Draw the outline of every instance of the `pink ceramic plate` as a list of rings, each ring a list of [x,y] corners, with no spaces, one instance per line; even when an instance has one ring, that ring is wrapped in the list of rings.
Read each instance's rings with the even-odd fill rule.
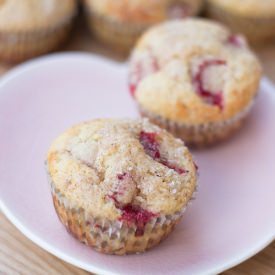
[[[239,263],[259,251],[275,238],[275,173],[274,164],[275,148],[274,144],[275,136],[275,90],[268,80],[263,80],[256,105],[245,127],[231,140],[214,148],[194,152],[196,160],[200,168],[200,186],[197,199],[188,210],[183,220],[167,240],[147,253],[122,257],[99,254],[77,241],[67,233],[55,214],[44,169],[45,154],[52,139],[68,127],[81,121],[99,117],[138,117],[135,106],[127,90],[127,65],[120,65],[88,54],[62,54],[41,58],[18,67],[3,77],[0,86],[0,186],[1,208],[7,216],[23,233],[37,244],[63,260],[87,270],[102,274],[211,274],[220,272]]]

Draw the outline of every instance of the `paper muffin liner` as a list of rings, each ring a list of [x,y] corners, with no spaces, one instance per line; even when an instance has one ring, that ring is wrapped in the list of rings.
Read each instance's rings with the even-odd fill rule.
[[[135,224],[120,220],[110,220],[105,218],[92,216],[84,209],[75,205],[60,192],[55,186],[48,173],[48,178],[51,188],[51,192],[55,209],[60,220],[70,234],[83,243],[102,253],[120,255],[139,253],[143,252],[155,246],[167,237],[181,219],[186,209],[195,199],[197,192],[197,185],[190,200],[185,207],[173,214],[166,215],[162,214],[152,219],[145,225],[143,234],[135,234],[139,231]]]
[[[224,9],[223,8],[209,2],[208,1],[207,8],[207,14],[210,17],[219,21],[230,27],[233,31],[242,33],[247,37],[250,42],[258,44],[259,43],[264,42],[268,40],[275,39],[275,17],[267,17],[257,18],[241,16],[233,13]]]
[[[87,11],[86,14],[88,25],[92,33],[98,40],[107,45],[111,47],[118,52],[124,54],[128,54],[141,34],[151,25],[143,24],[139,24],[119,22],[108,17],[97,13],[93,11]]]
[[[63,22],[53,28],[44,29],[27,32],[13,32],[0,33],[0,60],[7,62],[19,62],[51,51],[56,49],[65,41],[69,34],[72,26],[73,18],[74,17],[70,17]]]
[[[164,128],[170,132],[175,136],[182,139],[187,145],[197,147],[203,147],[215,144],[224,140],[230,137],[234,133],[242,126],[244,121],[251,109],[254,103],[252,99],[251,103],[235,116],[229,119],[217,122],[212,122],[200,124],[195,125],[182,123],[156,115],[152,113],[145,110],[139,105],[139,110],[141,115],[148,118],[152,122],[163,128]]]
[[[121,22],[110,17],[106,15],[101,14],[92,9],[87,7],[86,10],[86,15],[89,27],[91,31],[97,39],[105,44],[110,46],[117,51],[124,54],[128,54],[133,46],[134,46],[137,40],[145,30],[155,24],[151,23],[148,24],[140,22],[141,23],[131,22]],[[203,4],[201,0],[196,0],[197,6],[199,6],[195,9],[194,13],[199,13]],[[189,2],[194,5],[194,0]]]

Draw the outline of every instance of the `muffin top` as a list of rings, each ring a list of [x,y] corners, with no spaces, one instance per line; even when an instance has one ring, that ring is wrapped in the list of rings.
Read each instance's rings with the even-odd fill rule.
[[[76,11],[76,4],[75,0],[27,0],[0,0],[0,31],[5,32],[10,32],[31,31],[40,30],[41,28],[46,29],[53,27],[57,24],[61,24],[67,20],[69,20]]]
[[[240,0],[208,0],[209,2],[219,6],[235,14],[237,13],[238,14],[242,16],[263,17],[274,17],[275,15],[275,1],[273,0]]]
[[[175,138],[170,134],[145,120],[124,120],[98,119],[75,126],[65,132],[54,141],[48,152],[47,161],[48,172],[54,187],[58,190],[77,208],[82,208],[93,216],[115,220],[130,216],[134,213],[146,218],[154,217],[163,214],[167,215],[172,214],[183,209],[191,198],[196,186],[196,168],[190,153],[181,140]]]
[[[169,18],[182,18],[190,15],[194,15],[198,13],[202,5],[202,0],[176,0],[131,0],[132,1],[124,0],[84,0],[87,6],[90,10],[108,17],[121,22],[132,22],[136,23],[149,24],[162,21]]]
[[[195,124],[218,121],[231,118],[247,106],[256,94],[261,75],[261,67],[257,59],[248,47],[244,38],[238,35],[231,34],[229,30],[220,24],[204,19],[185,19],[166,22],[152,28],[143,35],[134,49],[130,62],[130,90],[141,108],[150,113],[181,122]]]

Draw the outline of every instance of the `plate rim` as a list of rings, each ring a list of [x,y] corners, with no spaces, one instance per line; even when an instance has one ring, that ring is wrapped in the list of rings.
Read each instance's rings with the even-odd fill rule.
[[[80,268],[90,272],[93,272],[105,275],[113,275],[118,274],[84,262],[66,254],[66,253],[43,240],[43,239],[35,234],[18,219],[14,213],[6,206],[0,196],[0,210],[13,225],[26,237],[34,243],[49,253],[66,262]],[[90,60],[95,59],[100,60],[105,63],[111,64],[121,68],[125,66],[126,63],[117,62],[101,56],[90,53],[78,52],[67,52],[65,53],[56,53],[44,56],[28,61],[17,66],[10,70],[1,77],[0,78],[0,97],[3,91],[1,91],[2,87],[12,79],[38,66],[43,65],[43,63],[56,62],[64,61],[64,59],[85,59],[89,58]],[[223,263],[210,269],[205,271],[203,274],[217,274],[229,269],[245,261],[258,253],[275,240],[275,232],[272,232],[251,248],[242,253],[223,264]],[[274,94],[270,93],[275,99],[275,86],[268,78],[264,76],[261,81],[261,86],[269,91],[274,89]]]

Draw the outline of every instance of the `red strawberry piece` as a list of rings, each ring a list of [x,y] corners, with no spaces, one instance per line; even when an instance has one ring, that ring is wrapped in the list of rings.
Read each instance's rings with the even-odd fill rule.
[[[218,106],[222,111],[223,108],[223,100],[222,91],[211,91],[207,89],[204,87],[203,76],[207,69],[212,66],[223,66],[227,64],[224,60],[216,59],[209,59],[211,60],[206,60],[202,62],[199,66],[198,71],[193,77],[193,81],[197,89],[197,91],[198,95],[204,99],[204,101],[210,104]]]
[[[157,60],[153,54],[151,49],[148,49],[147,56],[148,57],[138,60],[132,62],[132,69],[130,72],[129,79],[130,77],[129,84],[129,90],[132,96],[135,96],[135,93],[138,85],[140,81],[149,75],[159,70],[159,65]]]
[[[120,218],[119,219],[123,221],[126,221],[130,226],[130,224],[134,224],[138,227],[137,228],[135,235],[138,236],[142,236],[144,233],[144,231],[146,224],[153,218],[157,215],[144,209],[138,206],[132,205],[133,204],[129,204],[120,209],[122,210],[122,214]]]
[[[187,17],[189,14],[190,16],[190,6],[184,3],[173,3],[173,4],[169,6],[168,11],[168,17],[172,19],[181,19]]]
[[[231,45],[235,47],[241,48],[242,47],[246,45],[245,39],[242,36],[238,35],[233,35],[233,34],[229,36],[226,42]]]
[[[144,148],[144,149],[146,153],[147,154],[155,160],[159,162],[169,168],[174,170],[178,173],[180,174],[184,174],[186,172],[185,169],[178,167],[175,165],[168,162],[160,153],[160,145],[156,138],[157,136],[157,134],[153,132],[147,132],[141,131],[140,134],[139,139]]]
[[[159,144],[157,140],[156,139],[157,134],[152,132],[147,132],[141,131],[140,134],[139,139],[144,148],[145,152],[155,160],[159,160],[160,158]]]

